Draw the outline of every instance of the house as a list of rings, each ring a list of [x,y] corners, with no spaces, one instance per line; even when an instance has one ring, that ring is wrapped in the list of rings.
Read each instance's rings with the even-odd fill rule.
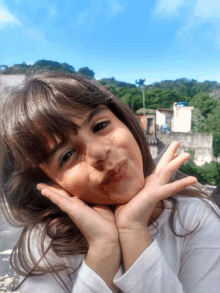
[[[175,102],[173,105],[173,116],[172,131],[175,132],[191,132],[191,127],[192,111],[194,108],[195,107],[190,107],[187,102]]]
[[[162,131],[164,125],[167,125],[167,129],[170,131],[172,131],[172,127],[173,113],[174,112],[173,109],[163,108],[158,108],[156,111],[156,131]]]
[[[173,141],[180,141],[180,147],[177,153],[188,152],[190,149],[193,153],[193,160],[196,165],[201,166],[206,163],[213,161],[212,134],[208,133],[191,133],[191,123],[192,111],[194,107],[190,107],[187,102],[179,102],[173,104],[173,109],[159,108],[157,110],[145,109],[140,109],[135,113],[140,120],[142,128],[144,128],[146,136],[152,157],[156,158],[163,148],[168,145]],[[166,124],[168,131],[162,131],[164,126]]]
[[[149,135],[155,135],[156,127],[155,128],[156,122],[156,110],[148,109],[144,109],[142,108],[138,110],[137,109],[136,114],[137,116],[140,121],[142,128],[146,129],[146,134]]]

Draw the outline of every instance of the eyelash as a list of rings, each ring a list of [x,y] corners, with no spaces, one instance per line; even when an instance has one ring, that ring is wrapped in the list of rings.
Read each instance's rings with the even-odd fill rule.
[[[93,133],[95,133],[102,130],[103,129],[107,127],[110,123],[110,121],[105,121],[101,122],[95,125],[95,127],[93,129]],[[73,153],[72,154],[76,152],[76,150],[70,150],[72,151],[68,151],[62,158],[59,166],[61,167],[68,161],[71,156],[71,154],[69,157],[69,154]],[[95,128],[99,128],[98,130]],[[101,130],[100,128],[101,125]]]
[[[103,121],[95,125],[95,127],[93,129],[93,133],[95,133],[103,129],[109,125],[110,123],[110,121]],[[101,126],[102,124],[102,127],[105,123],[105,126],[100,129],[99,128],[96,132],[95,130],[96,128]]]
[[[69,154],[74,153],[75,153],[75,150],[70,150],[72,151],[69,151],[62,157],[59,167],[61,167],[68,161],[70,157]]]

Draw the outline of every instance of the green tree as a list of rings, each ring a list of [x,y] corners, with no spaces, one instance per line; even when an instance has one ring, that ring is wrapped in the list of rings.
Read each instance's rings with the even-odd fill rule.
[[[78,72],[76,72],[80,75],[89,79],[94,79],[94,75],[95,75],[94,71],[90,69],[87,67],[82,67],[84,68],[79,68]]]
[[[192,111],[192,133],[204,133],[205,131],[205,120],[206,120],[204,116],[202,115],[200,110],[198,108],[194,108]]]
[[[180,170],[185,173],[189,175],[194,176],[197,178],[199,182],[207,183],[211,183],[216,185],[220,184],[220,163],[212,161],[209,165],[209,163],[205,163],[204,165],[200,167],[195,164],[192,160],[190,160],[180,167]]]
[[[202,115],[206,118],[208,115],[210,113],[215,109],[217,105],[217,101],[212,98],[210,98],[209,94],[205,93],[206,92],[202,92],[196,95],[196,96],[192,98],[189,104],[191,106],[197,107],[200,111]]]
[[[135,84],[137,84],[138,87],[143,88],[144,86],[145,79],[139,79],[139,81],[137,81],[136,79]]]
[[[220,102],[218,102],[215,109],[210,113],[205,121],[204,128],[205,131],[213,134],[213,152],[216,157],[220,156]]]

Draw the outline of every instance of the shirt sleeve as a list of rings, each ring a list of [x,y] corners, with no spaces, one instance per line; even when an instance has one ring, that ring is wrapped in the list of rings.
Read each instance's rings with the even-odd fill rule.
[[[101,293],[99,292],[106,293],[113,293],[106,284],[99,275],[98,275],[86,265],[85,261],[84,259],[80,267],[72,278],[65,273],[59,272],[59,274],[62,280],[58,279],[56,275],[48,274],[47,275],[30,277],[22,284],[20,289],[20,293],[62,293],[66,292],[77,293]]]
[[[64,257],[58,257],[52,249],[47,252],[46,257],[47,261],[44,259],[41,260],[39,264],[42,268],[48,265],[48,263],[53,267],[59,265],[67,268],[62,270],[57,273],[50,273],[40,276],[32,276],[25,279],[21,276],[19,277],[21,285],[19,289],[20,293],[67,293],[65,292],[72,293],[112,293],[112,292],[101,277],[86,265],[85,260],[85,255],[79,255]],[[34,266],[33,259],[37,262],[41,259],[42,253],[41,246],[39,245],[41,237],[42,230],[41,226],[35,228],[32,232],[30,239],[31,240],[30,245],[32,248],[32,259],[30,256],[28,259],[28,263],[30,268]],[[49,246],[50,240],[47,236],[44,243],[45,244],[45,248]]]
[[[156,239],[153,242],[140,256],[128,271],[124,275],[117,273],[113,281],[115,285],[125,293],[142,293],[147,292],[168,293],[214,293],[219,292],[220,284],[220,220],[209,207],[203,215],[203,218],[197,230],[188,236],[185,237],[184,244],[179,256],[181,260],[179,274],[174,273],[165,259]]]
[[[185,293],[183,286],[169,266],[163,256],[159,246],[155,239],[152,244],[145,250],[132,266],[125,274],[121,276],[117,273],[113,281],[116,286],[125,293],[129,292],[136,293],[152,292],[163,293]]]

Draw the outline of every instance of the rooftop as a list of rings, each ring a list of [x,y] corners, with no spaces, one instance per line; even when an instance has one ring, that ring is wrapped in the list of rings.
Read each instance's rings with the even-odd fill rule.
[[[145,114],[143,113],[148,114],[155,114],[156,112],[156,110],[150,109],[145,109],[147,108],[143,109],[145,108],[141,108],[135,112],[137,113],[135,114]]]

